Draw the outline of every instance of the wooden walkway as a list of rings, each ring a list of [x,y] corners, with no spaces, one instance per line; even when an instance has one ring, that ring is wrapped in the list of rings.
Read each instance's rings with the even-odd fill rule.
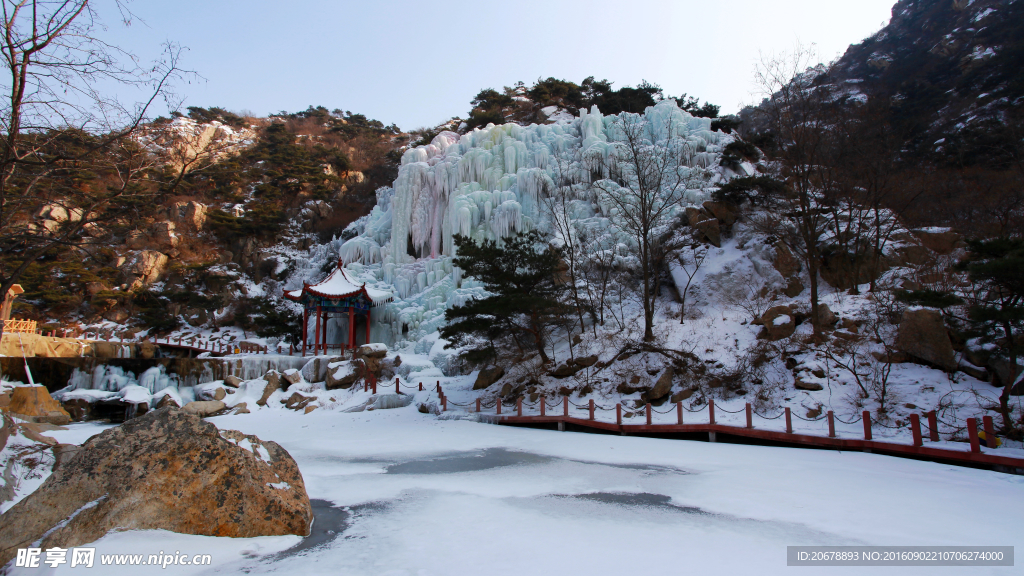
[[[592,399],[586,406],[572,405],[579,410],[588,409],[588,418],[570,416],[570,400],[566,397],[552,406],[546,403],[543,397],[534,403],[535,414],[525,414],[522,397],[512,404],[510,413],[503,414],[503,403],[500,399],[486,407],[479,398],[475,404],[461,405],[449,402],[439,384],[435,386],[444,412],[450,403],[481,414],[486,408],[499,425],[552,428],[568,431],[675,438],[704,439],[712,441],[821,449],[860,451],[995,470],[1008,473],[1024,475],[1024,458],[995,455],[988,449],[982,452],[977,419],[966,419],[969,442],[969,450],[959,450],[925,445],[925,441],[938,444],[940,440],[935,412],[923,415],[928,425],[928,436],[922,435],[921,414],[911,414],[909,423],[912,439],[912,444],[873,440],[871,414],[865,410],[859,419],[844,424],[862,423],[864,438],[841,438],[836,435],[834,413],[830,411],[820,418],[809,421],[828,421],[828,437],[794,432],[791,411],[787,407],[779,416],[762,418],[767,421],[785,418],[785,432],[754,427],[754,412],[749,402],[745,407],[746,427],[716,423],[714,401],[695,411],[685,410],[690,413],[707,411],[706,422],[684,423],[684,409],[681,402],[674,403],[674,408],[660,414],[676,413],[677,423],[652,423],[654,411],[650,404],[633,412],[633,416],[645,416],[646,423],[629,424],[623,423],[623,405],[615,405],[615,422],[604,421],[596,418],[596,410],[609,411],[614,409],[596,407]],[[992,418],[987,416],[982,419],[986,438],[996,438]],[[562,414],[547,414],[549,409],[556,411],[560,406]],[[396,378],[396,392],[400,388]]]

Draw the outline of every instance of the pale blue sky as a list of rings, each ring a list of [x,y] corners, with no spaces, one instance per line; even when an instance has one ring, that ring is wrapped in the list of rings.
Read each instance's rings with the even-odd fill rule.
[[[757,53],[790,50],[796,42],[814,43],[827,60],[876,31],[888,20],[893,0],[720,0],[716,2],[635,0],[520,0],[515,3],[462,0],[349,2],[314,0],[271,1],[267,0],[136,0],[130,6],[144,22],[123,30],[114,15],[101,4],[101,14],[110,26],[104,36],[144,57],[154,57],[162,40],[173,40],[189,48],[183,65],[200,73],[206,80],[180,87],[187,105],[216,106],[263,115],[281,110],[296,111],[314,105],[350,110],[408,130],[467,114],[470,99],[481,89],[552,76],[579,82],[589,75],[613,81],[615,86],[635,85],[643,79],[662,85],[667,95],[686,93],[720,105],[726,114],[753,100],[752,72]]]

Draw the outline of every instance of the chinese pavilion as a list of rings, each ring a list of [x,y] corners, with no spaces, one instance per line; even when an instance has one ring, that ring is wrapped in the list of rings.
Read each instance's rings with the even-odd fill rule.
[[[365,319],[365,343],[369,343],[371,323],[370,314],[372,308],[388,303],[394,298],[390,292],[371,288],[350,278],[339,260],[337,268],[323,280],[315,284],[304,283],[302,290],[286,291],[284,295],[289,299],[303,304],[302,355],[307,351],[308,326],[310,314],[315,316],[313,355],[327,352],[327,321],[330,316],[347,318],[347,338],[343,348],[356,348],[356,323],[360,315]]]

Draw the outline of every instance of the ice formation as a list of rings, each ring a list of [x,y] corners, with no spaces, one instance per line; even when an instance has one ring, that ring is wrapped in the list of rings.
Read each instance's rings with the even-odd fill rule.
[[[520,231],[537,230],[557,241],[557,231],[545,204],[557,186],[566,186],[572,196],[569,208],[574,224],[605,237],[605,249],[620,250],[634,241],[617,228],[617,208],[586,184],[611,176],[616,166],[623,121],[644,121],[653,131],[652,146],[667,147],[680,157],[682,165],[697,172],[718,165],[725,134],[710,131],[710,119],[693,117],[679,109],[673,100],[666,100],[640,114],[602,115],[596,107],[571,119],[561,118],[555,124],[521,126],[516,124],[492,125],[460,135],[445,131],[436,136],[430,144],[406,150],[394,185],[377,190],[378,201],[371,213],[348,227],[355,237],[314,248],[304,270],[298,270],[285,288],[295,288],[320,271],[321,265],[331,257],[339,257],[353,278],[394,291],[394,301],[373,311],[373,340],[391,345],[404,340],[420,340],[428,353],[431,341],[422,339],[443,326],[445,310],[483,294],[482,287],[453,266],[455,234],[496,241]],[[676,214],[688,204],[706,200],[706,191],[700,188],[686,191],[685,201],[672,208]],[[332,319],[328,326],[329,342],[343,337],[345,319]]]

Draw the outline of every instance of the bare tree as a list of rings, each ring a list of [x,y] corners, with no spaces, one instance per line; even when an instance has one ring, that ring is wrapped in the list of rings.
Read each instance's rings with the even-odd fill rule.
[[[686,283],[680,291],[681,308],[680,319],[680,324],[685,324],[685,308],[688,292],[692,282],[697,273],[708,256],[709,251],[707,247],[696,242],[692,242],[684,246],[680,251],[678,258],[678,268],[683,271],[687,278]]]
[[[90,0],[3,0],[1,25],[3,29],[2,61],[6,72],[0,85],[7,95],[0,107],[0,258],[0,295],[7,292],[31,264],[56,246],[82,246],[83,231],[99,223],[126,216],[138,208],[140,197],[150,193],[152,188],[138,185],[140,161],[138,146],[132,141],[156,99],[171,96],[170,84],[184,74],[179,67],[180,47],[167,43],[162,59],[149,66],[142,66],[134,56],[101,40],[97,35],[102,28]],[[148,97],[139,103],[124,105],[115,97],[101,94],[96,86],[102,81],[147,90]],[[112,184],[108,172],[93,185],[68,186],[69,175],[108,170],[111,162],[118,164]],[[126,24],[133,18],[123,1],[115,2]]]
[[[621,114],[615,121],[617,137],[615,141],[616,161],[610,168],[610,177],[594,183],[601,195],[617,209],[616,224],[634,240],[641,277],[641,299],[644,312],[644,342],[654,341],[653,322],[660,285],[662,267],[677,247],[672,240],[674,236],[669,228],[688,188],[703,188],[708,178],[706,170],[689,167],[682,150],[672,139],[673,129],[671,117],[662,124],[643,115]]]
[[[821,330],[819,315],[819,277],[823,242],[829,231],[829,212],[823,202],[825,190],[838,184],[838,173],[834,161],[836,95],[829,80],[830,67],[817,63],[817,55],[813,48],[798,47],[793,53],[772,58],[763,56],[756,70],[755,81],[766,97],[756,111],[760,125],[774,137],[776,145],[769,152],[769,166],[775,177],[786,184],[787,193],[776,200],[780,205],[752,221],[765,232],[775,235],[807,263],[810,278],[811,316],[815,338],[820,338]]]

